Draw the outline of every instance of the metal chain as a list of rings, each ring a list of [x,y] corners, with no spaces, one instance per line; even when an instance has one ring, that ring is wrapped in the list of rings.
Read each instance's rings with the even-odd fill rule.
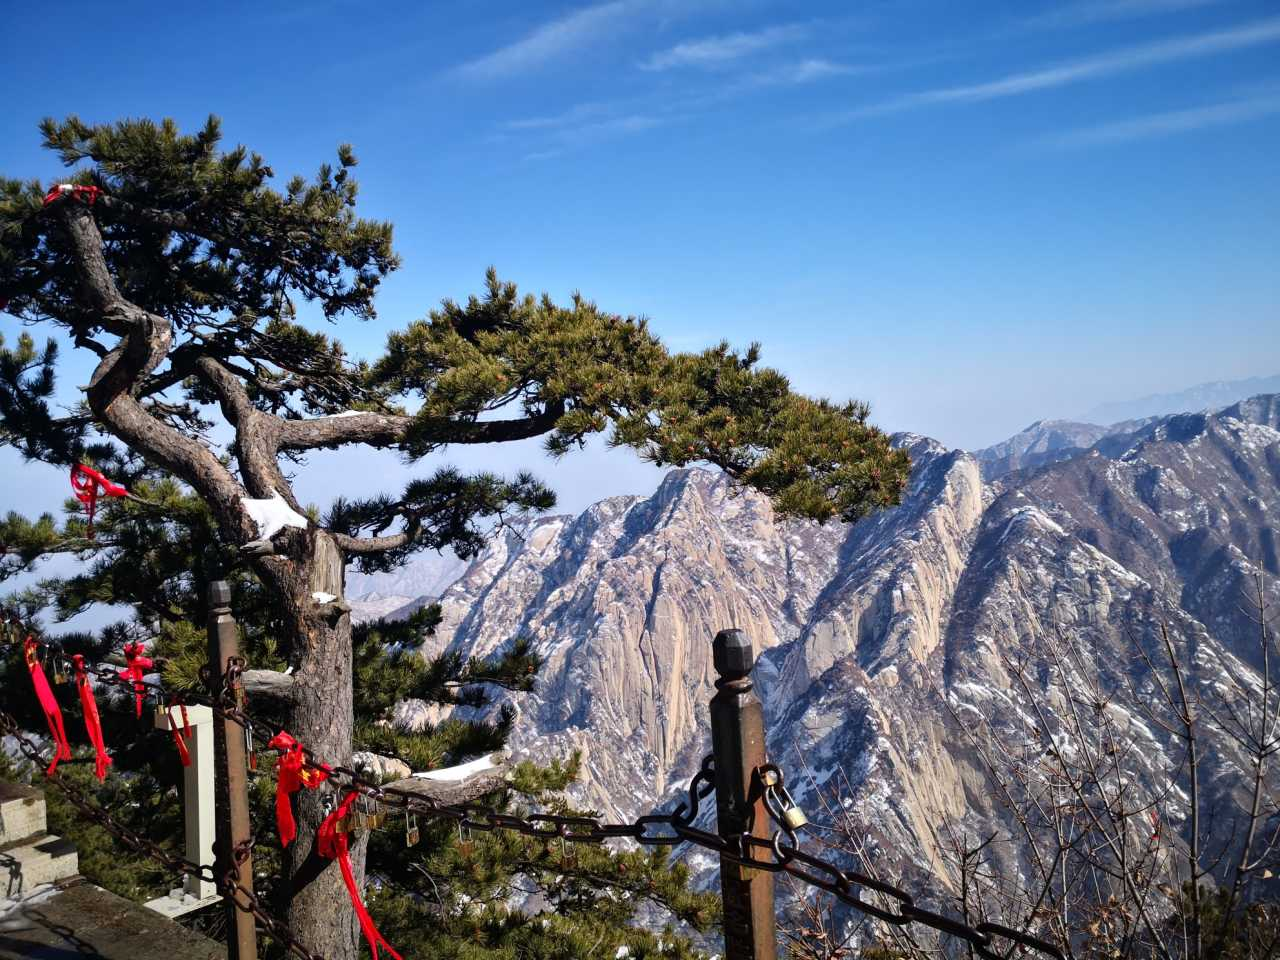
[[[472,802],[448,803],[400,789],[375,784],[348,767],[323,764],[303,748],[307,766],[324,770],[333,787],[354,791],[378,803],[430,819],[452,819],[462,828],[487,832],[504,829],[537,839],[595,843],[627,838],[643,845],[674,846],[685,842],[718,853],[724,861],[773,873],[784,873],[832,895],[846,905],[891,925],[919,924],[966,941],[985,960],[1006,960],[1011,948],[1000,949],[1000,940],[1062,960],[1064,954],[1054,945],[1030,934],[990,921],[973,926],[916,905],[912,894],[885,881],[839,866],[801,848],[795,825],[786,818],[786,808],[793,806],[781,769],[769,763],[754,771],[766,809],[778,828],[770,839],[748,833],[727,837],[694,826],[701,802],[715,790],[714,756],[708,754],[689,784],[687,797],[669,812],[644,815],[629,823],[606,823],[595,817],[542,813],[520,817]],[[176,856],[110,820],[109,815],[89,802],[79,787],[55,777],[75,806],[131,847],[174,869],[210,880],[240,909],[253,914],[265,930],[303,960],[321,960],[292,938],[285,924],[265,911],[255,894],[240,886],[234,866],[221,878],[211,876],[212,870]],[[218,717],[234,721],[257,739],[262,728],[245,710],[240,678],[245,666],[242,658],[231,658],[223,673],[223,682],[215,697],[192,696],[191,701],[209,706]],[[14,735],[28,758],[41,763],[38,749],[21,734],[13,717],[0,712],[0,731]],[[136,681],[121,677],[110,667],[98,667],[93,673],[100,682],[135,690]],[[863,898],[864,889],[896,901],[895,909],[887,909]],[[234,858],[237,864],[247,856],[255,840],[251,838],[237,846]],[[163,688],[156,683],[142,683],[163,701]]]

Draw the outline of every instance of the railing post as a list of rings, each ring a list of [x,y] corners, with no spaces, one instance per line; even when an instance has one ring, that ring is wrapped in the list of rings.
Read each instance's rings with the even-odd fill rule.
[[[225,718],[214,723],[214,749],[218,760],[216,774],[217,818],[215,872],[221,877],[234,863],[235,846],[250,839],[250,825],[244,731],[235,721]],[[211,692],[216,697],[222,690],[224,673],[231,658],[239,656],[237,624],[230,612],[230,586],[225,580],[211,582],[209,589],[208,646]],[[257,950],[254,915],[238,909],[229,898],[226,905],[228,960],[257,960]],[[238,881],[248,892],[253,890],[252,856],[238,864]]]
[[[754,693],[750,674],[755,663],[751,639],[739,629],[718,632],[713,643],[713,664],[719,678],[710,706],[716,787],[717,825],[720,836],[731,840],[746,832],[766,839],[769,835],[769,818],[753,772],[766,761],[762,703]],[[773,874],[741,866],[721,856],[721,867],[725,960],[776,960],[777,954]]]

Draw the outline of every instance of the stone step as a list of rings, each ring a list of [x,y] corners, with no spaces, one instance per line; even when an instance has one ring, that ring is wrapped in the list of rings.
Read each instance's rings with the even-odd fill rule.
[[[46,806],[42,792],[33,787],[0,781],[0,846],[11,844],[17,841],[44,834],[47,829]]]
[[[0,896],[10,898],[25,894],[41,884],[55,883],[76,875],[78,871],[78,856],[74,843],[54,835],[44,834],[23,842],[7,845],[0,849]]]

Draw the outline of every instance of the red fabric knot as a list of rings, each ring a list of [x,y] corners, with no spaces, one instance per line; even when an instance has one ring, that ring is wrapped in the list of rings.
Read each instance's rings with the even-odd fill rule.
[[[143,655],[144,648],[141,642],[125,643],[124,651],[127,667],[118,673],[121,680],[132,681],[135,694],[136,717],[141,719],[143,698],[145,693],[145,685],[143,681],[146,671],[154,666],[153,660]]]
[[[78,500],[87,507],[87,539],[94,539],[93,524],[97,501],[100,496],[121,497],[129,495],[127,489],[110,481],[98,471],[83,464],[75,464],[72,468],[70,479],[72,488]]]
[[[44,198],[43,205],[47,206],[63,197],[71,196],[91,205],[104,194],[100,187],[89,185],[60,184],[51,188]]]
[[[317,835],[317,852],[321,857],[337,860],[363,934],[374,960],[378,960],[380,944],[396,960],[403,960],[376,928],[360,896],[354,877],[349,857],[349,834],[338,829],[339,822],[347,816],[354,801],[358,795],[358,791],[349,791],[339,806],[322,822]]]
[[[46,719],[55,746],[53,759],[46,771],[46,776],[52,777],[60,761],[72,759],[65,731],[61,710],[50,687],[37,653],[39,644],[29,635],[24,642],[24,655],[36,695]]]
[[[99,715],[94,694],[87,675],[83,655],[77,654],[72,657],[77,687],[84,716],[87,734],[95,749],[95,774],[100,781],[105,779],[107,769],[112,763],[112,758],[106,753]]]
[[[291,797],[302,788],[315,789],[329,776],[329,768],[323,764],[308,764],[301,743],[285,731],[280,731],[268,742],[268,748],[282,752],[277,766],[276,818],[279,836],[283,847],[287,847],[296,837],[296,823],[293,815]]]

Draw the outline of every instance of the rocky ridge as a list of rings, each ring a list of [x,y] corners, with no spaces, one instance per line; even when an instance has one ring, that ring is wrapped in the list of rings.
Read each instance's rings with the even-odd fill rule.
[[[547,759],[581,750],[586,769],[579,800],[612,816],[631,818],[678,795],[709,746],[705,707],[713,692],[710,639],[728,625],[748,631],[761,655],[754,678],[766,704],[770,754],[791,771],[797,800],[816,810],[818,793],[838,786],[845,815],[867,826],[867,843],[884,851],[888,868],[928,867],[939,859],[937,824],[944,819],[991,824],[999,819],[965,729],[974,717],[1013,737],[1031,704],[1006,667],[1010,654],[1040,665],[1067,646],[1088,650],[1088,668],[1114,685],[1145,682],[1133,672],[1133,642],[1150,645],[1160,622],[1193,650],[1193,683],[1208,689],[1228,675],[1257,676],[1257,630],[1237,602],[1256,570],[1266,571],[1275,603],[1280,502],[1280,395],[1255,397],[1217,412],[1156,418],[1094,436],[1072,433],[1065,457],[983,478],[983,459],[909,434],[894,439],[911,451],[914,468],[902,505],[852,526],[778,520],[765,498],[736,489],[723,477],[697,468],[670,472],[654,496],[605,499],[576,517],[545,517],[499,536],[442,594],[444,623],[424,652],[450,648],[485,656],[518,635],[530,636],[547,661],[535,693],[516,698],[515,752]],[[1127,711],[1141,765],[1152,777],[1176,764],[1176,746]],[[1243,760],[1225,745],[1209,761],[1219,772]],[[1062,693],[1041,669],[1039,695],[1052,704]],[[404,704],[406,717],[426,717],[420,705]],[[1013,443],[1003,457],[1038,451]],[[1067,684],[1088,681],[1067,669]]]

